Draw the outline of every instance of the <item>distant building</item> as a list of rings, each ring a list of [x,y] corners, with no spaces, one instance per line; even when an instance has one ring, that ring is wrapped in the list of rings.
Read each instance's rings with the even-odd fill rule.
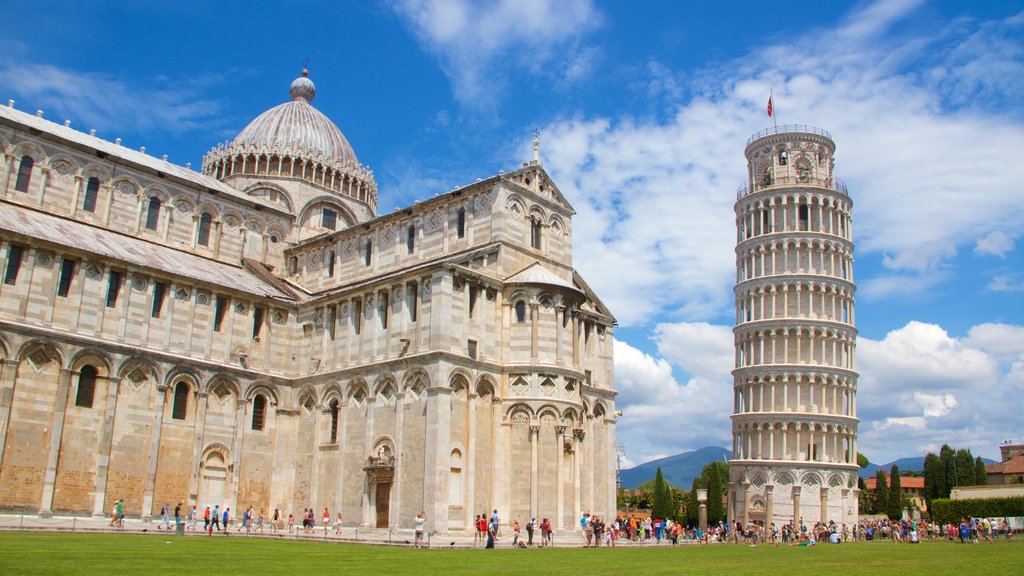
[[[755,134],[744,148],[748,166],[748,182],[738,191],[735,205],[736,245],[734,408],[732,418],[733,456],[729,463],[729,520],[783,524],[791,521],[852,523],[858,518],[857,411],[857,383],[852,220],[852,201],[844,184],[833,175],[835,144],[828,132],[807,126],[782,126]]]
[[[994,464],[986,464],[985,469],[988,485],[1024,484],[1024,444],[1000,446],[1002,462]]]
[[[923,512],[927,512],[927,505],[924,494],[925,480],[923,476],[906,476],[900,475],[900,485],[902,494],[908,497],[912,506]],[[875,490],[877,486],[877,479],[875,475],[865,480],[866,489],[870,492]],[[888,473],[882,472],[888,483],[891,486]]]

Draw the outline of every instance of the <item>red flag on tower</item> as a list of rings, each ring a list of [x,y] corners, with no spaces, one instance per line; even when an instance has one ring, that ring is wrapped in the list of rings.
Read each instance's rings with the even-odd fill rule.
[[[770,96],[767,106],[767,113],[769,117],[773,117],[773,107],[772,96]]]

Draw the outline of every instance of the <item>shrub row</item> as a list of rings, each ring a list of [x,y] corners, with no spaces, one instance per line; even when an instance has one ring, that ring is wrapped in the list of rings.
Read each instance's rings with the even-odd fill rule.
[[[933,521],[938,523],[957,522],[962,518],[981,517],[1019,517],[1024,516],[1024,497],[1008,497],[1006,498],[971,499],[962,500],[938,499],[931,501],[929,508],[930,515]]]

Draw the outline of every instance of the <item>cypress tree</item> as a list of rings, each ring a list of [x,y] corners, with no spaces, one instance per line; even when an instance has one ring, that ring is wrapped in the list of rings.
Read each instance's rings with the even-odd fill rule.
[[[925,480],[925,498],[929,503],[933,500],[939,498],[944,498],[945,485],[945,475],[943,466],[939,456],[933,453],[929,453],[925,456],[923,473]]]
[[[891,468],[890,474],[891,482],[888,488],[889,492],[886,512],[890,519],[896,520],[901,518],[903,509],[902,502],[903,497],[901,489],[901,481],[898,466],[894,464]]]
[[[652,514],[655,518],[664,519],[669,517],[671,505],[670,495],[660,467],[657,470],[654,484],[652,502]]]
[[[888,490],[886,473],[880,469],[876,473],[876,487],[874,491],[873,508],[873,513],[886,513],[888,504]]]
[[[985,469],[985,463],[980,456],[975,459],[975,485],[987,485],[987,475]]]

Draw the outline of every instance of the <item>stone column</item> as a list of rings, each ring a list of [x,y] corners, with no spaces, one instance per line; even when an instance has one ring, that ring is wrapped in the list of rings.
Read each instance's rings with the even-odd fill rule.
[[[10,187],[10,183],[14,169],[14,162],[16,158],[13,154],[9,152],[4,153],[6,168],[5,183],[2,191],[0,191],[1,195],[6,195]]]
[[[18,362],[13,359],[4,359],[0,361],[0,463],[3,462],[7,437],[7,433],[13,401],[14,392],[18,368]]]
[[[744,481],[740,484],[742,492],[742,506],[741,515],[744,526],[750,522],[749,514],[750,502],[750,489],[751,483],[748,481]]]
[[[828,499],[828,486],[823,483],[820,488],[820,522],[824,523],[828,523],[828,513],[827,509]]]
[[[149,522],[152,518],[152,511],[159,454],[164,408],[168,386],[159,383],[156,388],[157,392],[153,416],[153,425],[151,437],[146,482],[145,482],[141,516],[143,520]]]
[[[39,191],[37,200],[40,206],[43,206],[45,195],[50,177],[51,169],[47,166],[40,166],[40,170],[41,174]]]
[[[561,305],[557,305],[555,308],[555,361],[557,365],[564,365],[563,352],[563,323],[565,311],[565,306]]]
[[[539,305],[536,303],[530,303],[531,335],[531,361],[535,363],[538,361],[538,341],[539,319]]]
[[[61,369],[59,374],[57,391],[53,404],[53,415],[47,443],[47,462],[43,480],[43,488],[39,513],[39,517],[52,517],[52,510],[51,510],[64,421],[70,385],[71,369]]]
[[[238,509],[237,500],[239,479],[243,466],[243,457],[242,453],[246,416],[246,406],[250,401],[239,396],[236,403],[236,411],[234,431],[232,442],[232,467],[228,489],[227,504],[235,510],[231,517],[237,516]],[[313,463],[314,478],[316,473],[317,458],[314,456]],[[314,482],[314,497],[316,484]]]
[[[477,448],[476,431],[476,402],[479,397],[470,390],[467,390],[467,430],[466,463],[464,471],[465,485],[465,499],[463,503],[464,508],[463,527],[468,528],[469,516],[475,504]]]
[[[796,485],[792,488],[793,510],[793,525],[798,528],[801,520],[800,502],[801,490],[800,485]]]
[[[576,441],[575,445],[574,456],[575,477],[576,481],[575,490],[575,509],[574,513],[578,515],[585,511],[583,507],[585,503],[583,502],[584,484],[582,471],[584,466],[584,452],[583,454],[585,433],[582,428],[577,428],[573,430],[573,434]]]
[[[556,443],[555,457],[557,490],[556,491],[556,509],[554,517],[555,521],[554,526],[558,529],[564,529],[564,454],[565,432],[567,427],[563,425],[555,425]]]
[[[198,494],[200,479],[201,461],[205,444],[205,425],[206,413],[208,405],[208,392],[200,391],[197,389],[193,395],[196,400],[196,407],[192,465],[192,471],[190,477],[190,482],[189,497],[198,505]]]
[[[346,423],[347,419],[346,415],[348,404],[348,400],[339,400],[338,407],[338,428],[336,441],[338,446],[338,469],[335,476],[336,480],[335,506],[340,513],[344,508],[344,480],[347,466],[345,460],[345,448],[347,445]]]
[[[120,378],[108,378],[107,396],[104,408],[103,420],[97,456],[97,467],[95,477],[93,516],[100,518],[106,517],[105,502],[106,488],[113,432]]]
[[[530,489],[530,517],[536,517],[538,513],[538,501],[539,497],[538,490],[538,450],[540,426],[536,425],[530,425],[529,430],[529,438],[531,450]]]
[[[427,409],[426,434],[424,450],[424,465],[423,507],[431,524],[431,529],[443,534],[448,533],[448,495],[447,484],[449,472],[451,417],[451,388],[446,386],[438,386],[427,389]]]
[[[773,521],[774,507],[774,500],[773,495],[774,485],[768,483],[765,487],[765,511],[766,515],[765,522],[765,528],[767,529]]]

